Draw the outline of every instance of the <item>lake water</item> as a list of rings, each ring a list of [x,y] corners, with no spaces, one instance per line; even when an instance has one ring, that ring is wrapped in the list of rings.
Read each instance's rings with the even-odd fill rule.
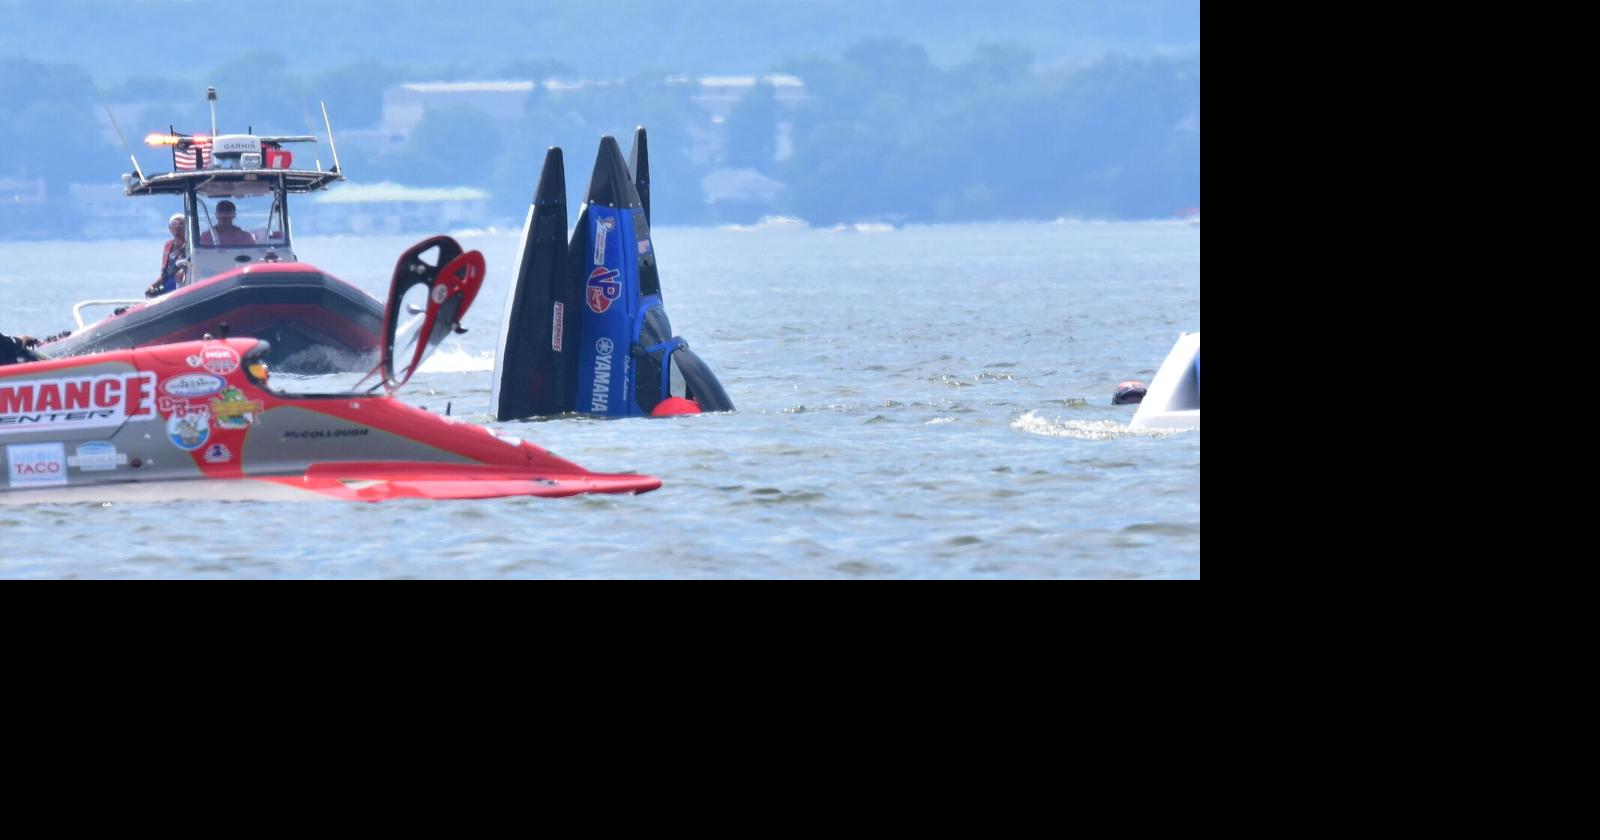
[[[1180,332],[1200,330],[1200,230],[1186,223],[1027,222],[834,231],[784,223],[737,229],[660,228],[653,231],[671,323],[718,374],[738,412],[663,420],[558,420],[495,424],[597,472],[643,472],[663,479],[662,489],[642,495],[472,501],[27,505],[0,508],[2,577],[439,578],[1198,578],[1200,574],[1200,432],[1140,433],[1126,427],[1136,407],[1109,404],[1118,381],[1151,378]],[[138,297],[156,274],[162,239],[0,245],[0,331],[43,335],[71,326],[71,304],[89,298]],[[401,393],[412,404],[488,424],[493,347],[518,242],[516,231],[460,233],[462,245],[485,252],[489,279],[465,326]],[[418,237],[300,238],[301,258],[380,296],[398,255]]]

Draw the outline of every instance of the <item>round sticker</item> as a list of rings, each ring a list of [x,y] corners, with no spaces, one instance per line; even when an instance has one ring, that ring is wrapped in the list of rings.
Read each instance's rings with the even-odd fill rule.
[[[221,375],[227,375],[238,369],[240,360],[239,354],[231,347],[225,345],[204,348],[199,355],[200,366],[214,374]]]
[[[195,451],[204,446],[208,439],[210,430],[209,415],[206,411],[186,414],[175,414],[170,417],[167,424],[167,433],[174,446],[185,451]]]

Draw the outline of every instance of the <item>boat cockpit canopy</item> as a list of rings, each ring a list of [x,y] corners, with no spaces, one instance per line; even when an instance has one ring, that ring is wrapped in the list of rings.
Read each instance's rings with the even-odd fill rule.
[[[249,134],[184,135],[172,132],[147,136],[146,144],[171,147],[174,171],[149,177],[138,171],[122,176],[126,196],[168,195],[182,198],[187,221],[186,254],[188,261],[180,286],[255,262],[293,262],[297,259],[292,249],[288,204],[288,193],[309,193],[344,179],[335,161],[332,171],[323,171],[320,158],[303,154],[300,167],[309,156],[316,169],[295,169],[295,157],[284,145],[316,142],[315,136],[273,136]]]
[[[214,199],[203,193],[196,194],[193,206],[195,224],[191,228],[191,234],[198,234],[193,245],[198,249],[219,248],[284,247],[288,245],[287,213],[282,194],[271,191],[251,196],[232,193]]]

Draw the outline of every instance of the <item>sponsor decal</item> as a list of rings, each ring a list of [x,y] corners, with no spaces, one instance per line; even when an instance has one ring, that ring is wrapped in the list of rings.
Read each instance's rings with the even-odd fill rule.
[[[597,218],[595,234],[595,244],[593,256],[593,264],[597,266],[604,265],[605,248],[608,235],[615,225],[615,220],[608,217]]]
[[[204,410],[209,411],[209,407],[203,402],[192,403],[186,399],[181,399],[164,396],[158,396],[158,410],[163,417],[170,417],[173,413],[187,414],[197,410]]]
[[[449,289],[444,285],[435,285],[430,294],[431,301],[437,305],[442,304],[448,295]]]
[[[225,154],[251,152],[261,152],[260,138],[252,135],[225,135],[214,138],[213,143],[213,153],[218,154]]]
[[[191,452],[199,449],[207,443],[210,431],[209,409],[205,407],[187,406],[187,411],[173,414],[168,418],[167,431],[169,439],[177,448]]]
[[[61,485],[67,484],[67,462],[63,442],[7,446],[7,463],[9,484],[13,487],[27,487]]]
[[[261,401],[247,400],[243,392],[237,387],[230,387],[223,390],[217,397],[210,400],[209,409],[217,427],[221,429],[241,429],[249,427],[256,421],[256,415],[264,410],[264,405]]]
[[[0,435],[29,431],[41,427],[61,427],[67,431],[120,426],[124,421],[157,418],[152,398],[156,395],[156,378],[154,373],[140,372],[40,380],[0,381]]]
[[[589,276],[586,288],[587,304],[595,314],[604,314],[620,296],[622,285],[616,278],[620,275],[618,270],[602,266],[594,269]]]
[[[200,353],[188,357],[186,360],[191,368],[202,368],[214,374],[224,376],[233,372],[238,369],[240,361],[238,353],[231,347],[224,345],[203,348]]]
[[[83,471],[113,471],[119,466],[128,464],[128,456],[124,453],[118,452],[112,443],[105,441],[92,441],[77,446],[73,455],[67,458],[68,465]]]
[[[366,428],[355,428],[351,429],[311,430],[292,430],[284,433],[284,439],[325,439],[363,437],[369,433],[370,429]]]
[[[223,444],[217,443],[208,447],[203,457],[206,462],[211,463],[225,463],[231,461],[233,457],[230,448]]]
[[[186,374],[166,379],[161,385],[161,391],[168,395],[180,398],[206,396],[218,393],[227,383],[222,377],[209,374]]]
[[[639,255],[644,255],[650,252],[651,245],[650,241],[647,237],[646,239],[642,239],[637,242],[637,246]]]
[[[596,353],[592,391],[591,412],[604,412],[608,411],[614,344],[610,338],[602,337],[595,342]]]
[[[557,300],[553,303],[552,338],[552,349],[558,352],[562,350],[564,331],[564,304]]]

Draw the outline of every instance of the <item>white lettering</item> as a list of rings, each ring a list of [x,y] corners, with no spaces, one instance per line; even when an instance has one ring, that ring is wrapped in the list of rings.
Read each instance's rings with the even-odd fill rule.
[[[597,357],[596,362],[592,398],[592,411],[603,412],[608,410],[611,365],[609,357]]]
[[[608,338],[601,337],[595,344],[596,355],[594,379],[592,385],[592,393],[591,412],[604,412],[608,410],[612,365],[613,342]]]
[[[593,259],[594,265],[604,265],[604,257],[606,241],[609,233],[615,223],[612,218],[599,218],[596,223],[595,244]]]

